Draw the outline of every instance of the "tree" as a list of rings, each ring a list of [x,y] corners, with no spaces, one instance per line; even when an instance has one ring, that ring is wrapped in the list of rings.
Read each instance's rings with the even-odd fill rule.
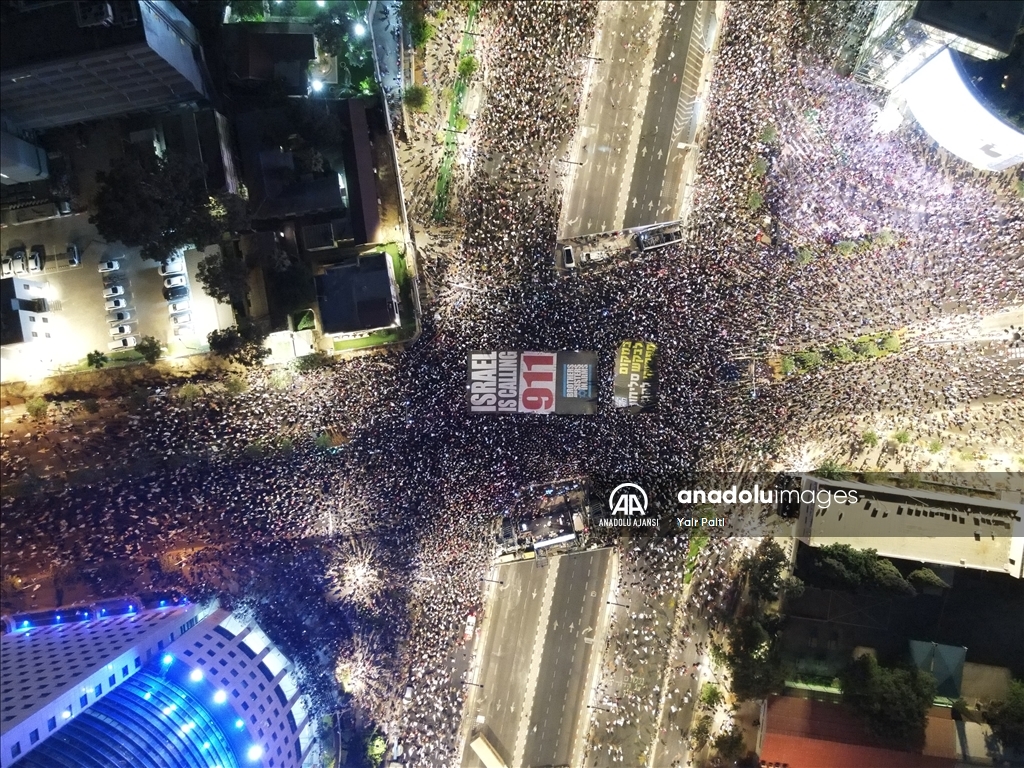
[[[841,671],[839,677],[843,700],[868,721],[869,726],[876,736],[910,745],[918,744],[923,740],[927,711],[932,705],[936,688],[935,681],[931,674],[915,668],[888,668],[880,666],[872,654],[864,654]]]
[[[816,468],[815,473],[824,478],[834,480],[842,480],[847,475],[847,471],[844,466],[832,459],[826,459]]]
[[[690,738],[692,747],[698,750],[704,747],[708,742],[713,721],[711,715],[707,714],[703,714],[693,726],[690,732]]]
[[[813,570],[822,582],[833,588],[852,590],[877,591],[893,592],[900,595],[911,596],[916,593],[913,587],[899,572],[890,560],[878,557],[875,549],[858,550],[846,544],[832,544],[815,549]]]
[[[744,561],[744,567],[747,573],[750,593],[755,600],[763,602],[770,602],[776,599],[780,588],[783,569],[786,565],[787,559],[785,552],[779,543],[773,537],[765,537],[755,551]]]
[[[329,11],[323,11],[315,16],[312,24],[313,32],[321,50],[330,55],[338,56],[344,53],[343,49],[346,39],[344,28],[339,18]]]
[[[421,112],[426,111],[429,107],[431,99],[431,95],[429,89],[424,85],[414,84],[407,87],[404,92],[403,99],[408,108]]]
[[[732,691],[740,700],[761,699],[782,690],[785,679],[784,669],[774,637],[759,619],[749,616],[740,619],[729,629],[727,662],[732,676]]]
[[[747,203],[748,207],[751,213],[756,213],[764,203],[764,197],[758,190],[753,190],[748,194]]]
[[[268,334],[253,323],[244,323],[239,326],[233,326],[223,330],[215,330],[208,335],[208,341],[212,354],[248,367],[259,365],[272,351],[263,345]]]
[[[178,397],[185,402],[192,403],[200,396],[201,392],[200,388],[196,385],[194,383],[188,382],[181,387],[178,392]]]
[[[225,390],[229,395],[234,396],[238,395],[244,392],[248,387],[247,381],[241,377],[235,376],[229,376],[224,382],[224,386]]]
[[[152,365],[161,357],[163,351],[160,342],[155,338],[151,336],[143,336],[139,341],[136,347],[136,351],[141,355],[146,362]]]
[[[424,47],[426,43],[433,39],[436,33],[435,27],[428,21],[425,18],[421,17],[414,20],[410,26],[410,34],[414,48],[420,49]]]
[[[805,587],[804,582],[796,576],[788,576],[783,579],[780,585],[780,591],[786,596],[792,598],[798,598],[803,594]]]
[[[759,136],[759,140],[763,143],[768,144],[773,144],[778,137],[778,132],[774,125],[769,123],[763,127]]]
[[[479,68],[479,61],[473,55],[463,56],[458,66],[458,75],[467,81],[472,78]]]
[[[203,165],[171,153],[162,158],[147,155],[133,150],[112,165],[109,171],[96,173],[99,189],[95,202],[96,212],[90,219],[102,237],[109,241],[119,241],[130,247],[141,247],[143,257],[159,261],[185,245],[204,246],[217,240],[223,230],[221,222],[214,214],[205,180]]]
[[[950,585],[945,582],[930,568],[926,567],[922,567],[910,573],[907,578],[910,583],[920,588],[929,587],[933,587],[941,589],[947,589]]]
[[[49,407],[49,403],[41,397],[36,397],[29,400],[25,403],[27,413],[32,418],[37,420],[43,418],[46,414]]]
[[[753,177],[760,178],[767,174],[769,168],[767,160],[759,156],[752,165],[751,170]]]
[[[86,360],[88,366],[97,370],[101,369],[105,366],[109,359],[106,354],[102,353],[101,351],[95,350],[96,351],[88,352]]]
[[[986,719],[992,727],[994,734],[1004,746],[1019,751],[1024,751],[1024,682],[1014,679],[1010,684],[1006,699],[994,703],[987,712]]]
[[[713,744],[714,748],[721,757],[728,761],[734,761],[744,754],[746,748],[742,732],[738,726],[734,724],[730,729],[722,732],[715,738]]]
[[[865,445],[872,448],[877,446],[879,441],[877,433],[871,431],[867,431],[862,434],[862,439]]]
[[[798,352],[795,356],[796,362],[802,370],[809,371],[821,366],[822,362],[822,357],[819,351],[812,350]]]
[[[197,266],[197,277],[207,294],[219,302],[244,306],[249,293],[248,271],[243,260],[239,256],[217,253],[206,256]]]
[[[702,686],[699,698],[701,704],[711,709],[716,708],[722,701],[722,697],[721,690],[713,683],[707,682]]]
[[[454,129],[457,131],[466,131],[470,123],[468,116],[465,113],[461,112],[454,117]]]
[[[889,333],[883,336],[879,345],[881,350],[887,353],[894,353],[899,351],[901,346],[900,337],[893,333]]]

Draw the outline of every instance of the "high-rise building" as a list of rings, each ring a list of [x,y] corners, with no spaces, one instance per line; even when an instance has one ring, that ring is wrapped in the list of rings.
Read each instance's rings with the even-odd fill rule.
[[[205,98],[207,91],[198,34],[186,17],[168,0],[122,0],[118,2],[86,2],[26,2],[7,5],[0,20],[0,101],[5,116],[22,130],[43,129],[164,107]]]
[[[292,675],[292,666],[259,628],[214,605],[199,606],[168,596],[129,598],[45,612],[5,617],[0,678],[0,768],[114,768],[297,768],[320,763],[315,723]]]

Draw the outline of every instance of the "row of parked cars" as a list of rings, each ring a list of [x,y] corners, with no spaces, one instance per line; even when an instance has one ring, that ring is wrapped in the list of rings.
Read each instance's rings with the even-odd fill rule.
[[[128,349],[137,346],[139,340],[135,333],[133,310],[129,308],[126,291],[118,278],[121,268],[120,262],[115,259],[99,263],[99,272],[104,275],[104,296],[112,340],[108,345],[111,350]],[[163,262],[158,271],[163,280],[163,295],[168,304],[171,325],[176,336],[190,335],[192,331],[188,282],[184,257],[179,253]]]
[[[23,247],[10,248],[0,261],[0,278],[37,275],[42,273],[47,259],[46,248],[42,245],[34,245],[27,249]],[[68,244],[66,252],[63,256],[56,256],[61,261],[66,261],[67,266],[73,267],[80,265],[80,254],[76,244]]]

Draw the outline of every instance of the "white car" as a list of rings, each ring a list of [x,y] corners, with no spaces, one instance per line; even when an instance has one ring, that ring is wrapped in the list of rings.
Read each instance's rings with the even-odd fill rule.
[[[189,300],[179,300],[168,304],[168,308],[169,314],[178,314],[190,310],[190,304]]]
[[[79,249],[76,244],[70,243],[67,245],[66,258],[66,262],[68,266],[73,267],[79,266],[81,262]]]
[[[123,309],[127,307],[127,301],[123,298],[114,298],[106,300],[105,304],[105,309],[108,311]]]
[[[110,285],[104,289],[104,293],[103,294],[104,298],[111,298],[124,295],[125,293],[123,286],[117,285]]]
[[[125,336],[132,334],[132,326],[128,324],[122,324],[110,328],[109,332],[112,337]]]
[[[193,336],[195,332],[192,325],[188,323],[174,326],[174,336],[181,337]]]
[[[468,641],[472,639],[475,633],[476,624],[477,620],[475,614],[470,614],[467,618],[464,635],[464,639]]]
[[[187,279],[185,275],[179,275],[181,274],[166,277],[163,284],[165,289],[168,289],[176,287],[183,287],[187,286]]]
[[[170,320],[173,325],[183,325],[191,323],[191,312],[185,312],[183,313],[171,316]]]
[[[108,343],[108,348],[115,351],[122,349],[126,349],[136,347],[138,343],[137,337],[133,336],[127,336]]]
[[[18,251],[13,254],[12,261],[12,270],[14,275],[22,275],[26,274],[25,260],[26,256],[25,251]]]
[[[118,260],[109,260],[108,261],[100,262],[98,269],[99,273],[107,273],[117,271],[121,268]]]
[[[564,267],[569,268],[575,268],[576,265],[571,246],[565,246],[562,250]]]
[[[185,271],[185,263],[183,259],[179,258],[175,258],[166,261],[160,266],[159,271],[160,276],[165,277],[172,275],[183,274]]]
[[[45,251],[42,245],[36,245],[31,248],[28,260],[28,270],[29,274],[42,272],[45,259]]]
[[[13,263],[11,257],[4,256],[0,262],[0,279],[14,276],[13,275]]]
[[[589,252],[584,252],[581,256],[581,263],[585,264],[604,261],[609,258],[610,254],[605,251],[591,251]]]
[[[108,319],[112,324],[119,324],[131,319],[132,315],[130,311],[124,310],[111,315]]]

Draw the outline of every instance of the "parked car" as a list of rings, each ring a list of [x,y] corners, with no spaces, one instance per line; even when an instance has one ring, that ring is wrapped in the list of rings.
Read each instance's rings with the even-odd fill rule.
[[[194,336],[194,331],[193,326],[189,323],[174,326],[174,335],[178,337]]]
[[[43,267],[45,260],[45,248],[41,245],[35,245],[31,247],[28,259],[28,272],[31,274],[43,272]]]
[[[123,298],[110,298],[105,303],[105,309],[108,311],[123,309],[127,307],[127,301]]]
[[[583,264],[594,263],[604,261],[610,257],[610,253],[606,251],[591,251],[582,253],[580,261]]]
[[[562,250],[564,267],[569,268],[574,268],[576,265],[571,246],[565,246]]]
[[[81,262],[79,249],[76,244],[72,243],[67,244],[66,257],[66,264],[71,267],[79,266]]]
[[[138,338],[134,336],[127,336],[108,343],[108,349],[117,351],[116,350],[132,348],[137,346],[138,342]]]
[[[107,261],[100,262],[98,271],[101,273],[107,273],[117,271],[121,268],[118,260],[109,260]]]
[[[185,260],[179,257],[175,257],[167,260],[160,265],[159,272],[160,276],[165,277],[172,275],[183,274],[185,271]]]
[[[189,290],[187,286],[183,285],[170,288],[163,288],[163,294],[166,301],[176,301],[180,299],[187,299],[189,295]]]
[[[467,618],[464,634],[464,638],[467,642],[474,637],[477,620],[475,614],[469,614]]]
[[[114,337],[128,335],[132,333],[132,329],[131,325],[125,324],[110,327],[109,331],[110,335]]]
[[[130,311],[125,310],[114,313],[107,319],[113,324],[118,324],[131,319],[132,315]]]
[[[119,285],[110,285],[105,288],[103,294],[104,298],[111,298],[124,295],[125,291],[124,287]]]
[[[12,259],[8,256],[4,256],[0,262],[0,279],[14,276],[13,275],[13,264]]]
[[[192,319],[190,312],[186,312],[171,316],[170,320],[173,325],[182,325],[190,323]]]
[[[164,283],[164,288],[168,289],[181,286],[187,286],[187,279],[185,275],[180,274],[171,276],[165,278]]]
[[[14,275],[22,275],[26,274],[26,268],[25,263],[26,255],[24,250],[15,250],[12,256],[12,270]]]
[[[169,314],[175,314],[184,312],[190,309],[190,302],[187,300],[183,300],[179,301],[168,303],[168,308]]]

